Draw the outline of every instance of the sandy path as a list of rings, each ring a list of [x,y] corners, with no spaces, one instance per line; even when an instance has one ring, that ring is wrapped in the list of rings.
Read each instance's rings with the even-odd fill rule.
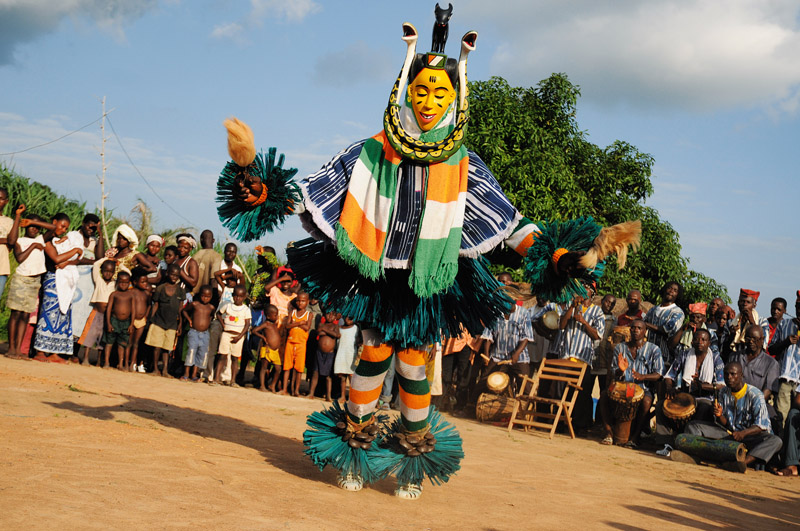
[[[599,446],[595,441],[514,432],[455,418],[467,454],[459,474],[443,487],[427,486],[419,501],[401,501],[392,496],[394,482],[388,479],[355,495],[334,487],[335,471],[319,472],[301,452],[305,416],[323,403],[239,389],[194,384],[117,371],[10,360],[0,355],[0,523],[4,529],[212,528],[277,529],[593,529],[734,528],[773,529],[800,525],[800,480],[779,478],[765,473],[734,474],[711,468],[673,463],[647,453]]]

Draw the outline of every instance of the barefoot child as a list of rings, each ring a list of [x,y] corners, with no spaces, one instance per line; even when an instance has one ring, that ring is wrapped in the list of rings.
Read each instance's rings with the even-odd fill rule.
[[[92,308],[78,342],[83,348],[82,365],[89,365],[89,349],[94,349],[102,338],[105,328],[105,315],[109,298],[115,289],[114,276],[116,269],[115,262],[106,258],[102,258],[92,265],[92,277],[95,285],[90,301]],[[98,354],[97,366],[100,366],[100,355]],[[127,268],[122,270],[127,272]]]
[[[103,338],[105,344],[103,369],[109,368],[109,359],[113,345],[117,344],[118,359],[117,370],[127,370],[127,355],[130,338],[133,328],[132,321],[134,292],[130,290],[131,280],[130,274],[124,271],[120,271],[117,276],[116,289],[109,297],[105,315],[106,329]]]
[[[250,308],[243,303],[247,295],[245,286],[239,285],[234,288],[232,303],[224,303],[217,312],[217,317],[223,325],[223,332],[220,339],[219,350],[220,358],[216,365],[214,383],[221,383],[222,373],[227,365],[229,355],[231,359],[231,387],[238,387],[235,381],[235,377],[238,370],[238,365],[244,343],[243,339],[249,328],[251,320]]]
[[[347,316],[344,319],[344,324],[339,328],[340,336],[333,369],[335,375],[339,378],[341,389],[339,400],[344,404],[346,397],[346,390],[349,378],[355,371],[358,348],[361,338],[358,328],[351,317]]]
[[[205,285],[200,288],[198,296],[192,303],[186,305],[182,311],[182,315],[188,322],[190,329],[187,334],[188,350],[185,362],[185,371],[181,380],[190,380],[196,383],[199,379],[198,370],[205,365],[208,354],[210,325],[213,318],[215,308],[211,303],[213,292],[211,285]]]
[[[313,373],[308,397],[314,400],[317,383],[320,376],[324,377],[326,381],[326,401],[331,402],[332,380],[332,372],[335,356],[335,352],[337,341],[340,337],[339,316],[336,312],[331,311],[325,314],[325,319],[321,321],[317,329],[318,338],[317,342],[316,361],[316,367]]]
[[[149,274],[141,268],[135,268],[132,277],[134,288],[133,293],[134,301],[133,324],[133,330],[129,352],[130,363],[129,370],[132,371],[144,372],[144,364],[138,364],[138,348],[147,323],[147,319],[150,308],[151,301],[150,284],[151,278]]]
[[[282,370],[282,365],[279,353],[281,338],[279,330],[277,325],[278,321],[278,308],[273,305],[268,305],[265,314],[265,321],[251,332],[262,340],[259,352],[259,357],[262,363],[259,371],[260,391],[266,391],[266,377],[268,365],[272,364],[274,368],[272,376],[272,381],[269,386],[269,390],[274,393]]]
[[[9,344],[9,350],[7,354],[9,358],[20,359],[25,358],[21,351],[22,344],[30,314],[38,308],[38,294],[41,284],[41,275],[46,272],[44,249],[45,242],[39,231],[39,226],[29,224],[26,228],[24,237],[19,237],[13,247],[15,258],[19,264],[8,285],[7,306],[11,310],[8,322]],[[31,215],[28,219],[43,221],[37,215]]]
[[[299,396],[299,387],[305,367],[306,351],[306,346],[312,319],[312,313],[308,310],[309,294],[301,291],[297,296],[294,302],[298,309],[292,311],[290,315],[284,318],[284,328],[287,333],[287,337],[283,367],[284,373],[282,394],[288,394],[290,372],[294,372],[291,392],[292,396]]]
[[[180,329],[180,313],[183,302],[186,297],[186,292],[178,283],[180,279],[180,267],[174,262],[167,267],[166,283],[157,287],[153,295],[153,304],[150,315],[150,326],[144,343],[153,347],[153,373],[158,374],[158,362],[160,358],[163,365],[161,373],[162,377],[168,377],[169,357],[175,347],[176,337]]]

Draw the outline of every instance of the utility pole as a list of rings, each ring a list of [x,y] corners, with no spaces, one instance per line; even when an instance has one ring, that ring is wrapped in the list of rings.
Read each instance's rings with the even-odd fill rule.
[[[105,160],[105,146],[106,142],[105,131],[105,121],[106,117],[105,102],[105,95],[102,99],[102,111],[101,126],[102,142],[100,156],[101,154],[102,173],[99,179],[101,186],[101,224],[106,248],[109,248],[114,243],[109,241],[106,223],[105,212],[105,200],[107,196],[105,193],[105,179],[107,167]]]

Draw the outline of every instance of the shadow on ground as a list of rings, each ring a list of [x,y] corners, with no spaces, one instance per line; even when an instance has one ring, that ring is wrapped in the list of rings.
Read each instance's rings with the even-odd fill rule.
[[[129,413],[158,423],[165,427],[180,430],[193,435],[209,439],[215,439],[251,448],[259,452],[268,464],[297,477],[330,485],[336,483],[336,471],[328,467],[321,473],[304,454],[302,440],[286,437],[272,433],[262,428],[238,419],[141,397],[119,394],[126,402],[117,405],[94,407],[69,401],[57,403],[44,402],[49,405],[59,409],[71,411],[88,417],[104,421],[117,421],[116,413]],[[388,494],[393,494],[395,486],[391,480],[384,480],[371,485],[372,489]]]
[[[676,496],[642,489],[641,505],[624,505],[629,510],[664,521],[665,525],[681,525],[704,530],[714,530],[736,528],[759,529],[796,528],[800,525],[800,496],[796,490],[789,489],[797,481],[785,484],[786,489],[776,484],[775,495],[771,499],[734,492],[719,486],[683,481],[686,488],[686,496]],[[621,522],[605,521],[612,528],[628,531],[641,530],[632,522]],[[706,500],[708,496],[714,496],[739,508],[720,507],[715,502]],[[647,506],[648,500],[657,501],[660,505],[670,507],[673,511]],[[703,520],[684,516],[688,514],[702,516]],[[692,497],[694,493],[704,495],[702,500]],[[766,507],[765,501],[772,502]],[[710,523],[704,520],[715,521]]]

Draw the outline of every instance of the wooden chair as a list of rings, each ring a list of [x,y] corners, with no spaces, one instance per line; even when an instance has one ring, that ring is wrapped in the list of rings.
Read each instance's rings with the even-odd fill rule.
[[[575,438],[571,415],[578,394],[581,389],[580,384],[587,369],[587,364],[581,361],[566,359],[562,360],[544,359],[534,379],[524,375],[522,383],[516,397],[508,427],[509,433],[513,428],[515,424],[522,425],[526,432],[531,427],[549,429],[551,440],[559,422],[566,422],[572,438]],[[565,384],[560,398],[550,398],[537,395],[541,383],[546,381],[556,385],[561,382]],[[537,411],[539,403],[545,406],[546,411]]]

